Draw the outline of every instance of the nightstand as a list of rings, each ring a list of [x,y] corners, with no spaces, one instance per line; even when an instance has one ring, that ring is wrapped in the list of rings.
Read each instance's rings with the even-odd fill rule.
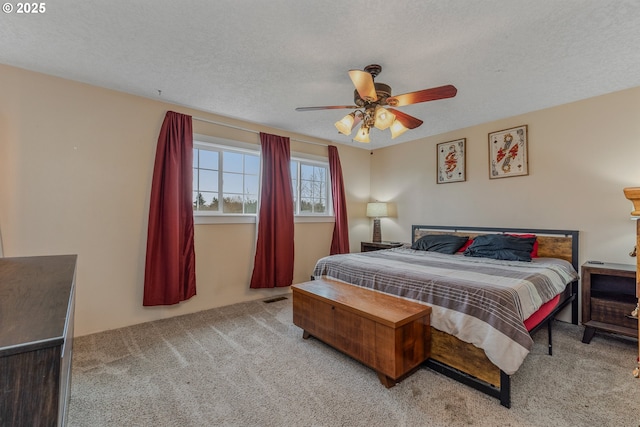
[[[582,323],[585,327],[582,343],[589,343],[597,330],[633,337],[638,337],[638,320],[630,316],[636,305],[636,266],[632,265],[609,263],[596,264],[587,262],[582,267]]]
[[[383,249],[389,249],[399,247],[405,244],[400,242],[394,242],[384,241],[382,242],[361,242],[361,252],[375,251]]]

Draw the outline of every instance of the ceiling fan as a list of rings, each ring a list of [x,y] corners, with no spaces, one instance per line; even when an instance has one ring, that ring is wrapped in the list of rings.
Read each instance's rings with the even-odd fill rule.
[[[391,88],[388,84],[374,82],[375,77],[381,72],[382,66],[375,64],[366,66],[363,70],[350,70],[349,75],[355,87],[354,96],[354,105],[299,107],[295,111],[309,111],[331,109],[356,109],[335,124],[339,132],[345,135],[350,135],[353,129],[362,121],[362,125],[353,140],[365,143],[370,142],[369,134],[372,126],[382,130],[389,128],[393,139],[410,129],[419,128],[423,121],[393,108],[387,107],[399,107],[424,102],[454,97],[458,90],[452,85],[448,85],[392,96]]]

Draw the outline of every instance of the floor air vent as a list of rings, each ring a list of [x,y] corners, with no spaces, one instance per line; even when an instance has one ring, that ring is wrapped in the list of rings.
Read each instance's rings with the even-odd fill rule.
[[[262,301],[265,303],[271,303],[287,299],[286,297],[282,296],[283,297],[278,297]]]

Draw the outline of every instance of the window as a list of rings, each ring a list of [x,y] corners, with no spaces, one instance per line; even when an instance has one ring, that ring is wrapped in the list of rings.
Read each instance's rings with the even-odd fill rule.
[[[294,201],[294,211],[296,215],[332,215],[329,202],[330,190],[329,171],[327,162],[315,162],[307,160],[297,159],[291,160],[291,171]]]
[[[194,215],[200,219],[198,223],[219,222],[212,217],[228,217],[221,222],[248,222],[250,218],[253,223],[257,214],[260,189],[260,148],[254,145],[194,134],[193,165],[193,203]],[[309,221],[330,221],[333,216],[330,189],[330,178],[328,161],[321,157],[302,154],[293,154],[290,166],[294,204],[294,213],[298,218],[307,217]]]
[[[250,151],[217,146],[198,142],[194,142],[193,157],[193,204],[194,212],[202,213],[233,214],[257,214],[260,164],[259,153]]]

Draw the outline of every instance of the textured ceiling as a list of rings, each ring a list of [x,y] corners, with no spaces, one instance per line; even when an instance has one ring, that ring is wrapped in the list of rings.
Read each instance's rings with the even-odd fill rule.
[[[191,1],[163,0],[62,0],[48,3],[44,14],[3,13],[0,17],[0,59],[2,63],[190,107],[306,135],[370,149],[374,149],[640,85],[640,0],[445,0],[392,1],[210,0]],[[333,124],[350,110],[295,112],[297,106],[352,105],[354,87],[346,71],[360,69],[375,62],[384,68],[376,80],[391,85],[394,95],[451,83],[459,89],[455,98],[401,107],[402,111],[423,120],[425,124],[391,141],[388,131],[372,130],[371,144],[361,144],[337,133]]]

